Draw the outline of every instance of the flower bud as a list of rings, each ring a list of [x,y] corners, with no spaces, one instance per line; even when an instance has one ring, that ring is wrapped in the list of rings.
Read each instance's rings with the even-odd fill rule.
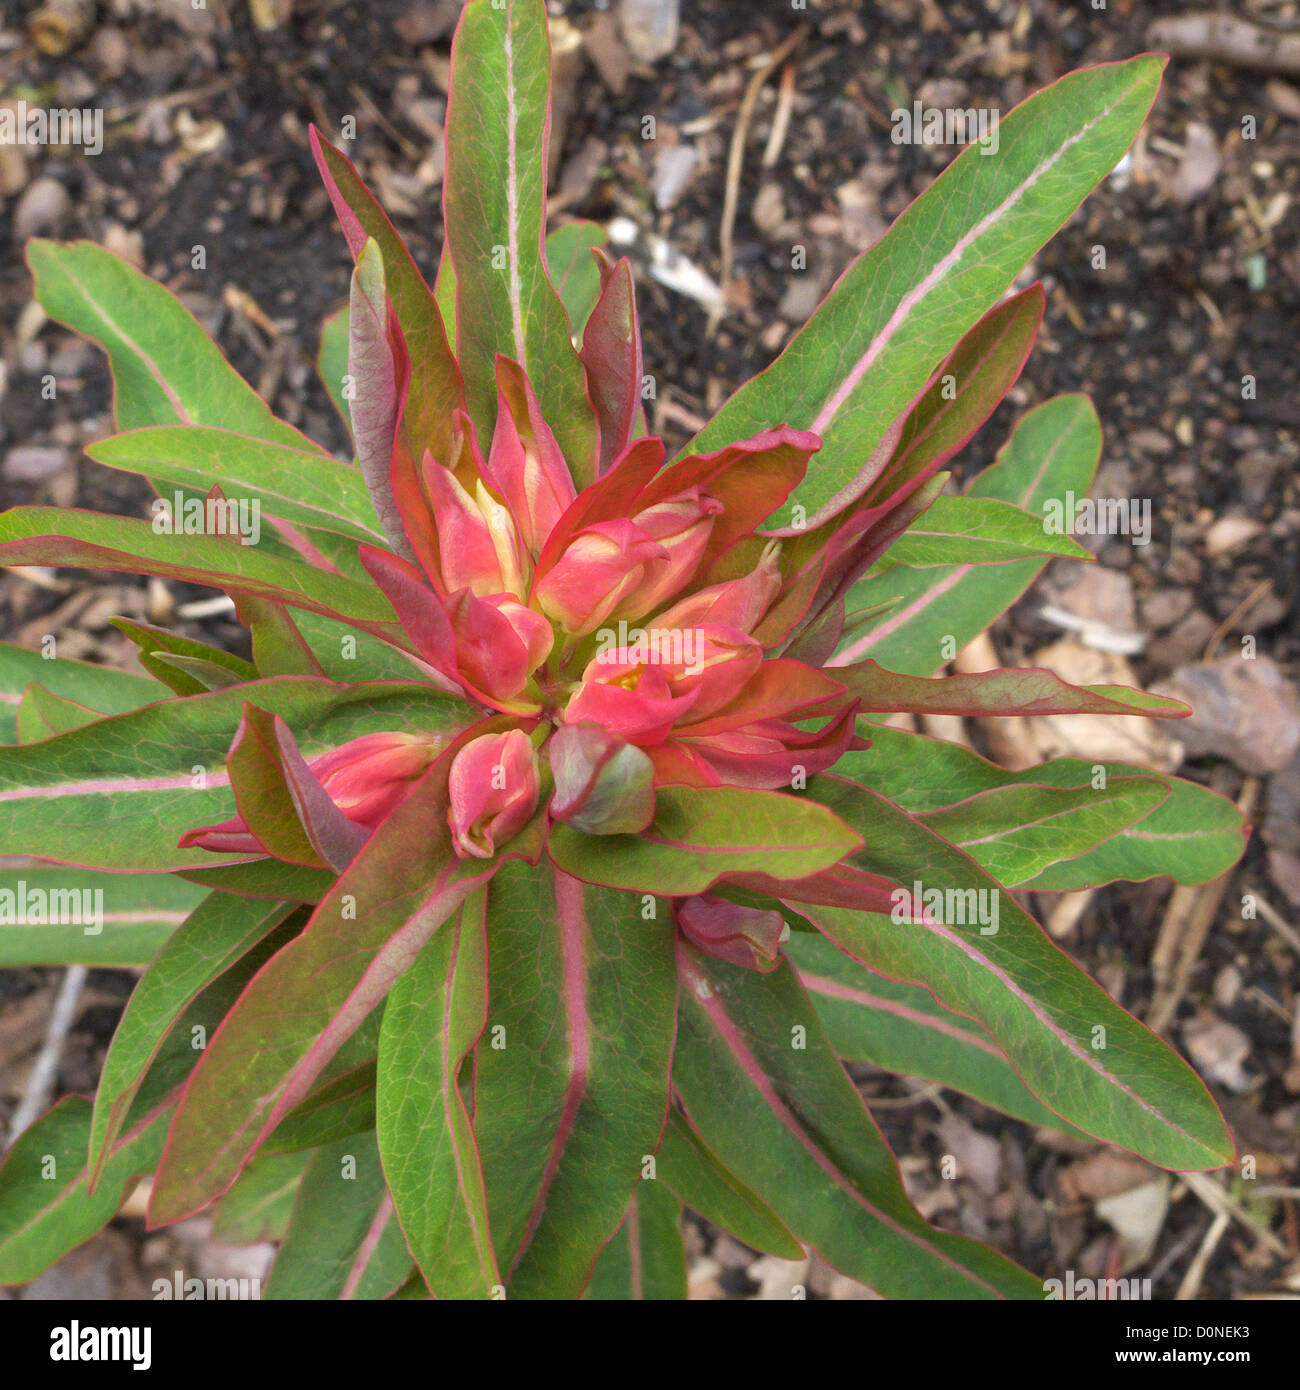
[[[690,717],[693,721],[702,719],[737,698],[762,663],[763,653],[758,643],[741,632],[720,625],[690,629],[683,633],[683,653],[685,660],[664,665],[662,669],[673,695],[695,695]]]
[[[546,619],[507,594],[478,598],[465,588],[448,598],[446,612],[454,634],[457,672],[476,690],[491,701],[509,702],[523,691],[533,670],[548,656],[554,633]]]
[[[453,848],[459,857],[491,858],[495,851],[521,831],[534,813],[540,792],[540,778],[537,760],[529,737],[519,729],[484,735],[469,742],[454,758],[449,773],[449,819]]]
[[[778,562],[780,544],[776,541],[765,547],[754,570],[748,575],[704,588],[684,598],[656,619],[656,625],[665,628],[691,628],[709,625],[724,625],[746,634],[752,633],[779,593],[782,585],[782,577]]]
[[[667,558],[668,551],[629,520],[621,519],[594,524],[577,534],[554,565],[536,585],[535,598],[544,612],[574,635],[585,635],[601,625],[644,579],[648,563]]]
[[[555,436],[545,422],[532,387],[522,369],[509,359],[497,356],[498,414],[488,460],[488,475],[504,499],[525,545],[536,557],[557,522],[576,497],[572,476]]]
[[[612,617],[635,618],[652,612],[684,587],[695,573],[722,505],[695,487],[643,510],[633,517],[633,523],[640,531],[663,547],[664,556],[646,561],[642,580],[620,601]]]
[[[437,529],[440,567],[446,593],[467,589],[477,597],[507,592],[518,594],[524,590],[518,537],[508,510],[487,491],[481,480],[476,482],[474,497],[469,494],[449,469],[429,460],[423,472]]]
[[[780,961],[780,946],[789,936],[789,930],[780,913],[736,904],[708,893],[680,900],[676,907],[677,922],[685,938],[703,954],[767,974],[774,969]]]
[[[642,750],[617,738],[593,723],[561,726],[551,738],[547,749],[556,787],[550,805],[553,817],[589,834],[641,833],[654,817],[653,764]]]
[[[696,695],[674,696],[661,669],[634,661],[612,659],[605,662],[595,661],[588,666],[583,682],[566,707],[564,718],[566,724],[594,723],[621,739],[643,746],[649,746],[662,742],[676,723],[694,704]]]
[[[335,804],[351,820],[372,830],[384,820],[436,758],[443,741],[420,735],[395,732],[368,734],[351,741],[308,763],[311,770]]]

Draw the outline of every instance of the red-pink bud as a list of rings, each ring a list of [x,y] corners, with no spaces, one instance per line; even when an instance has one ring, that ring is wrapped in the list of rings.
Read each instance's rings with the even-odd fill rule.
[[[483,735],[466,744],[453,760],[449,774],[449,819],[453,848],[459,857],[488,858],[523,829],[535,811],[540,791],[540,776],[536,757],[529,737],[517,729],[501,733]]]
[[[690,628],[708,625],[722,625],[747,634],[752,632],[777,596],[782,586],[782,577],[778,561],[780,546],[775,541],[765,548],[754,570],[748,575],[704,588],[684,598],[656,619],[656,626],[667,628]]]
[[[554,643],[554,631],[551,624],[542,614],[520,602],[511,594],[499,594],[486,597],[485,601],[498,609],[507,619],[525,646],[527,670],[530,674],[542,664],[550,654]]]
[[[697,697],[694,693],[681,697],[674,696],[661,669],[636,662],[622,662],[616,659],[607,663],[593,662],[588,667],[582,684],[570,700],[564,715],[565,724],[592,722],[628,742],[646,746],[662,742],[677,721],[690,710]]]
[[[488,474],[510,510],[525,545],[536,557],[555,525],[576,496],[572,476],[559,445],[544,418],[532,387],[519,365],[501,356],[497,357],[498,414],[488,460]]]
[[[780,913],[736,904],[712,894],[705,894],[681,900],[676,907],[677,920],[684,936],[703,954],[767,974],[774,969],[780,961],[780,944],[789,937],[789,930]]]
[[[641,511],[632,518],[634,526],[664,548],[664,556],[646,562],[642,579],[619,603],[612,617],[635,618],[652,612],[684,587],[696,571],[722,506],[698,487],[693,488]]]
[[[721,626],[710,626],[685,630],[683,634],[683,661],[666,664],[662,668],[674,695],[694,694],[696,698],[691,711],[692,720],[700,720],[736,699],[762,663],[763,653],[760,644],[740,631]]]
[[[440,566],[444,587],[449,594],[465,588],[479,597],[500,593],[522,593],[523,585],[519,540],[508,510],[489,493],[480,480],[476,485],[476,495],[472,497],[450,470],[428,459],[423,473],[437,529]]]
[[[310,760],[308,765],[331,799],[350,820],[373,830],[383,821],[434,761],[443,742],[426,736],[395,732],[366,735],[350,741],[318,758]]]
[[[544,612],[571,633],[582,636],[600,626],[644,579],[648,563],[667,558],[667,550],[625,518],[596,524],[577,533],[557,562],[537,584],[535,598]]]

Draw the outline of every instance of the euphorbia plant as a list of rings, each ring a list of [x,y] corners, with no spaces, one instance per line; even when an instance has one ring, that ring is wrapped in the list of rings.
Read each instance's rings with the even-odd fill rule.
[[[675,460],[645,428],[646,383],[629,262],[608,259],[582,223],[544,236],[548,55],[542,0],[472,0],[453,43],[442,269],[432,290],[346,157],[312,133],[313,151],[355,262],[348,312],[324,336],[321,368],[351,428],[356,461],[341,462],[268,411],[171,295],[95,246],[33,243],[29,255],[44,308],[103,345],[114,371],[118,433],[87,451],[100,463],[144,474],[168,503],[147,522],[51,508],[18,508],[0,517],[0,559],[156,574],[224,589],[251,633],[252,661],[125,619],[149,679],[9,651],[19,741],[0,754],[0,852],[50,860],[27,885],[102,888],[115,923],[96,936],[49,926],[0,929],[3,959],[145,963],[92,1102],[67,1097],[17,1142],[0,1173],[0,1279],[21,1282],[110,1219],[131,1179],[150,1174],[154,1226],[212,1207],[221,1234],[282,1241],[265,1293],[285,1297],[675,1296],[685,1292],[679,1221],[686,1205],[763,1251],[795,1258],[804,1247],[889,1296],[1042,1297],[1042,1276],[919,1217],[842,1058],[925,1076],[1032,1122],[1074,1128],[1176,1169],[1229,1163],[1233,1141],[1197,1076],[1053,946],[1010,890],[1056,891],[1161,875],[1199,883],[1229,868],[1242,844],[1235,808],[1195,785],[1127,766],[1066,759],[1010,774],[965,748],[885,725],[890,713],[1183,715],[1184,707],[1121,687],[1071,687],[1043,669],[935,676],[948,657],[1016,598],[1051,555],[1087,553],[1042,523],[1049,498],[1086,492],[1101,449],[1096,415],[1079,395],[1051,400],[1025,415],[996,462],[954,497],[941,470],[1011,388],[1042,317],[1038,285],[1003,299],[1016,273],[1124,153],[1155,96],[1162,61],[1150,55],[1069,75],[1006,116],[994,158],[968,150],[843,277],[775,364],[737,392]],[[264,521],[257,545],[212,528],[236,501]],[[174,929],[148,909],[178,896],[192,911]]]

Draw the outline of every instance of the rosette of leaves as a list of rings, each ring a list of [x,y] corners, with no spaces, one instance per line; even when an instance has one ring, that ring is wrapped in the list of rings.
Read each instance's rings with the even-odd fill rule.
[[[224,590],[251,633],[252,661],[125,619],[145,676],[4,649],[9,744],[0,751],[0,853],[43,860],[6,892],[103,890],[103,932],[14,918],[0,926],[0,961],[146,966],[111,1044],[95,1099],[66,1097],[19,1139],[0,1170],[0,1281],[24,1282],[112,1218],[133,1179],[150,1177],[152,1226],[212,1210],[219,1235],[279,1241],[267,1298],[681,1297],[686,1289],[680,1223],[687,1206],[757,1249],[792,1258],[807,1248],[885,1295],[939,1298],[1042,1297],[1041,1279],[986,1246],[925,1223],[842,1062],[864,1061],[956,1088],[1016,1117],[1094,1135],[1175,1170],[1228,1164],[1234,1143],[1199,1078],[1054,946],[1013,895],[1167,876],[1192,884],[1220,875],[1241,852],[1236,809],[1198,786],[1131,766],[1064,759],[1012,774],[963,748],[884,725],[888,713],[1184,715],[1184,707],[1120,687],[1074,687],[1039,669],[941,677],[944,658],[1009,606],[1053,555],[1086,553],[1043,524],[1050,497],[1086,494],[1102,448],[1098,419],[1083,396],[1054,398],[1024,415],[994,463],[954,496],[943,470],[1015,382],[1043,314],[1040,286],[1004,297],[1023,265],[1122,156],[1155,98],[1162,62],[1151,55],[1070,74],[1006,116],[996,157],[967,150],[846,274],[773,365],[739,390],[673,461],[645,426],[642,353],[629,263],[605,257],[588,223],[544,233],[549,48],[542,0],[472,0],[453,42],[442,265],[432,289],[346,157],[313,133],[314,153],[355,264],[349,307],[323,333],[320,367],[355,441],[343,461],[270,413],[171,294],[94,245],[32,242],[28,254],[45,311],[100,344],[113,368],[117,433],[87,452],[152,481],[165,523],[30,506],[0,515],[0,560],[158,575]],[[260,539],[213,526],[237,502],[258,503]]]

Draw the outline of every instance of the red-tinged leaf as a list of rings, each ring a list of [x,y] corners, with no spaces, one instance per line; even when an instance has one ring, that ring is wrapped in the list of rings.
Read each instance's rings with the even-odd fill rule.
[[[606,229],[597,223],[579,220],[559,226],[546,236],[545,247],[548,275],[565,308],[573,338],[580,340],[602,288],[600,269],[592,251],[607,244],[608,236]]]
[[[796,1260],[804,1258],[803,1248],[780,1219],[741,1179],[727,1169],[702,1141],[679,1110],[672,1109],[656,1159],[655,1176],[689,1208],[757,1250],[785,1259]]]
[[[225,536],[156,533],[149,522],[64,508],[22,507],[0,513],[0,563],[7,565],[36,564],[102,569],[171,578],[237,593],[257,596],[349,622],[385,640],[401,639],[382,598],[372,587],[345,576],[266,553]]]
[[[236,613],[240,621],[250,632],[256,671],[251,678],[279,676],[325,676],[321,664],[285,606],[264,599],[242,595],[235,598]]]
[[[260,971],[213,1037],[181,1098],[151,1199],[151,1223],[166,1224],[199,1209],[228,1188],[257,1146],[302,1099],[337,1050],[384,997],[429,939],[479,882],[491,876],[495,861],[458,861],[451,853],[448,836],[429,829],[446,823],[449,752],[443,755],[370,839],[313,914],[304,931]]]
[[[821,446],[815,434],[783,427],[763,431],[711,454],[684,457],[659,473],[639,499],[639,506],[647,507],[696,485],[724,504],[724,511],[716,520],[699,567],[702,573],[739,540],[755,529],[767,516],[780,509],[808,470],[809,460]]]
[[[538,391],[546,419],[554,431],[579,488],[595,477],[599,443],[596,416],[587,394],[585,372],[571,341],[568,317],[549,280],[543,250],[550,72],[546,11],[542,0],[474,0],[465,7],[453,41],[450,92],[446,122],[447,166],[444,187],[445,236],[456,276],[456,335],[469,409],[483,438],[490,438],[497,413],[496,354],[503,355],[523,366]]]
[[[345,686],[304,678],[275,678],[174,702],[165,701],[125,715],[114,716],[32,746],[0,749],[0,853],[37,856],[95,867],[143,871],[214,870],[224,859],[205,851],[177,849],[177,839],[188,830],[228,820],[236,810],[224,765],[246,700],[282,717],[295,730],[305,756],[314,757],[366,733],[421,729],[452,739],[474,711],[423,686],[392,684]],[[279,866],[289,880],[294,870]]]
[[[221,1200],[213,1214],[212,1233],[215,1239],[226,1244],[252,1244],[283,1239],[291,1217],[299,1186],[311,1155],[306,1153],[260,1155],[245,1171],[235,1185]]]
[[[24,690],[16,718],[16,734],[18,743],[29,744],[82,727],[101,718],[100,712],[53,694],[41,686],[33,683]]]
[[[147,1072],[176,1022],[199,994],[259,944],[296,910],[292,903],[264,903],[214,892],[207,897],[168,940],[133,991],[111,1042],[100,1076],[89,1139],[89,1185],[93,1190]]]
[[[259,1156],[296,1152],[317,1147],[351,1135],[374,1129],[376,1116],[376,1062],[372,1059],[342,1072],[327,1082],[324,1077],[338,1066],[345,1053],[341,1049],[320,1081],[304,1100],[281,1121],[259,1150]],[[349,1043],[354,1044],[363,1036],[359,1031]]]
[[[126,262],[87,240],[66,245],[34,238],[27,245],[27,257],[34,277],[36,296],[49,315],[99,344],[109,356],[115,387],[114,414],[118,430],[177,424],[204,425],[242,433],[311,451],[328,460],[324,450],[286,422],[279,420],[252,388],[234,371],[191,313],[169,291]]]
[[[257,680],[258,672],[254,666],[241,658],[189,638],[125,617],[110,618],[110,623],[136,644],[141,665],[178,695],[200,694],[208,687],[182,670],[158,659],[160,655],[180,656],[200,659],[225,668],[238,681]]]
[[[797,661],[776,658],[763,661],[736,701],[699,721],[682,725],[679,731],[682,736],[698,737],[738,728],[757,721],[772,718],[799,719],[815,715],[826,703],[845,697],[845,688],[836,679]]]
[[[486,1197],[474,1132],[459,1083],[460,1067],[483,1031],[487,1013],[486,889],[471,895],[455,921],[436,934],[388,996],[379,1043],[377,1129],[384,1169],[402,1230],[430,1291],[438,1300],[495,1297],[502,1283],[489,1233]]]
[[[119,1141],[104,1168],[96,1194],[87,1193],[86,1153],[91,1120],[91,1103],[81,1096],[67,1095],[19,1137],[0,1165],[0,1285],[23,1284],[37,1277],[62,1256],[97,1233],[116,1215],[130,1180],[152,1168],[162,1147],[169,1115],[165,1110],[147,1117]]]
[[[622,1225],[597,1260],[584,1296],[588,1301],[681,1301],[687,1298],[686,1256],[680,1227],[682,1206],[665,1186],[653,1180],[642,1180],[636,1186]]]
[[[582,1292],[599,1252],[619,1226],[645,1163],[656,1151],[666,1115],[676,996],[671,923],[666,910],[647,918],[639,898],[585,887],[566,875],[508,863],[489,889],[488,930],[491,988],[486,1037],[497,1041],[478,1049],[473,1112],[497,1257],[510,1298],[572,1298]]]
[[[313,154],[354,259],[359,257],[369,237],[377,242],[383,258],[387,292],[393,304],[412,369],[402,426],[411,459],[419,461],[427,447],[439,460],[448,457],[453,410],[464,407],[464,393],[459,370],[453,356],[442,314],[410,253],[347,157],[322,139],[314,127],[309,132]]]
[[[393,491],[392,476],[400,422],[407,394],[410,369],[408,356],[389,306],[382,253],[373,238],[361,249],[353,275],[349,311],[349,373],[355,390],[351,403],[351,418],[358,463],[389,546],[409,560],[415,559]]]
[[[893,1157],[830,1045],[813,1008],[788,961],[767,975],[706,959],[681,942],[678,953],[682,984],[673,1080],[693,1127],[728,1168],[739,1171],[799,1240],[812,1245],[834,1267],[888,1296],[978,1299],[1042,1297],[1042,1285],[1020,1267],[978,1242],[929,1228],[907,1200]]]
[[[406,1281],[412,1262],[395,1221],[372,1131],[325,1145],[313,1153],[299,1184],[289,1224],[262,1295],[269,1300],[383,1299]]]
[[[632,442],[641,402],[642,347],[631,266],[625,257],[612,266],[601,260],[603,288],[586,325],[580,357],[587,373],[589,390],[600,423],[600,454],[599,471],[603,473]]]
[[[16,742],[14,721],[25,690],[34,681],[54,694],[107,714],[124,712],[168,697],[169,686],[148,677],[60,655],[55,661],[40,652],[7,643],[0,643],[0,744]]]
[[[926,387],[935,367],[998,300],[1024,265],[1118,161],[1134,138],[1156,95],[1164,60],[1153,54],[1073,72],[1030,98],[1001,120],[996,157],[972,145],[901,215],[888,232],[841,276],[824,302],[771,367],[739,389],[687,448],[714,449],[777,418],[820,435],[824,446],[818,468],[810,472],[796,496],[814,522],[858,478],[867,459]]]
[[[977,1024],[940,1007],[926,989],[893,981],[863,969],[818,933],[795,931],[785,948],[815,1006],[836,1053],[844,1060],[870,1064],[888,1071],[925,1078],[975,1097],[982,1103],[1035,1125],[1080,1134],[1041,1103],[1026,1087],[999,1048]]]
[[[1133,1150],[1154,1163],[1176,1170],[1219,1167],[1233,1159],[1233,1141],[1204,1084],[1175,1052],[1118,1006],[1059,949],[1009,894],[964,853],[874,792],[836,777],[820,777],[810,783],[810,792],[868,834],[852,863],[907,885],[907,901],[886,915],[806,903],[797,910],[861,965],[894,980],[926,986],[940,1005],[980,1023],[1043,1104],[1085,1132]]]
[[[860,700],[864,711],[874,714],[898,712],[939,713],[978,717],[1013,717],[1035,715],[1088,713],[1093,714],[1140,715],[1156,718],[1184,718],[1192,712],[1179,702],[1120,686],[1073,686],[1044,668],[1016,668],[935,678],[909,676],[889,671],[870,659],[856,664],[833,667],[835,678],[843,682],[850,695]]]
[[[994,307],[968,332],[939,369],[931,386],[908,415],[897,447],[881,475],[865,494],[868,501],[882,501],[907,481],[918,476],[927,476],[945,464],[981,427],[1017,380],[1042,322],[1045,300],[1042,284],[1035,284]]]
[[[589,883],[638,892],[676,896],[703,893],[725,874],[767,872],[778,878],[801,878],[832,866],[858,846],[860,838],[838,818],[808,800],[774,792],[746,788],[665,786],[657,789],[655,820],[642,835],[586,835],[565,824],[553,826],[548,848],[553,861],[566,872]]]

